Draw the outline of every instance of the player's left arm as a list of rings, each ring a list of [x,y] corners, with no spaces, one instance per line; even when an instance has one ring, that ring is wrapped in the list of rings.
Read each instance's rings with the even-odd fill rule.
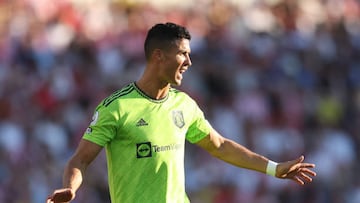
[[[268,164],[272,162],[267,158],[250,150],[242,145],[235,142],[222,136],[217,132],[213,128],[208,136],[207,136],[198,142],[196,144],[207,151],[213,156],[218,158],[226,162],[239,167],[257,171],[263,173],[267,173]],[[298,158],[290,161],[278,163],[275,167],[273,176],[285,179],[290,179],[302,185],[306,183],[312,181],[312,176],[316,176],[315,172],[310,169],[315,167],[315,165],[310,163],[304,163],[304,156],[301,156]]]

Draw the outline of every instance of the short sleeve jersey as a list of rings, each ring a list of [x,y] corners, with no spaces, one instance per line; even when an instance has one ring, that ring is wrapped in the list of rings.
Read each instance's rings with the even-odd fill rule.
[[[115,203],[129,202],[134,203],[179,203],[190,202],[185,192],[184,161],[184,151],[185,139],[192,143],[196,143],[209,134],[211,127],[196,102],[183,92],[172,88],[163,100],[155,100],[149,97],[138,88],[134,82],[130,84],[106,98],[96,108],[92,121],[84,134],[83,139],[90,141],[106,148],[106,153],[108,168],[108,176],[111,201]]]

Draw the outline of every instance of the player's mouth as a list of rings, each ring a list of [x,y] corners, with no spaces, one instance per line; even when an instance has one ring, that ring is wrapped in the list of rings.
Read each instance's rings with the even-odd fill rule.
[[[181,68],[179,69],[177,74],[179,75],[177,76],[180,81],[183,79],[183,72],[184,74],[187,70],[187,68]]]
[[[182,74],[187,71],[187,68],[182,68],[179,70],[180,74]]]

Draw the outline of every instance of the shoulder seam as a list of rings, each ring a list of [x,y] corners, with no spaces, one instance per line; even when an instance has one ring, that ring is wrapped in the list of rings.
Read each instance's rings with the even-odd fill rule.
[[[103,104],[103,106],[107,107],[109,105],[115,100],[118,99],[118,98],[128,94],[135,89],[134,88],[132,85],[128,85],[128,86],[122,89],[115,92],[108,97],[104,99]]]

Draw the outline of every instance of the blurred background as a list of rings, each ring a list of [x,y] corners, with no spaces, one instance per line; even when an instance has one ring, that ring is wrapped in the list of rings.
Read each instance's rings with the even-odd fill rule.
[[[212,158],[202,150],[190,144],[186,145],[186,181],[187,191],[193,203],[360,203],[360,162],[359,158],[360,126],[360,3],[356,0],[179,0],[120,0],[116,1],[104,0],[0,0],[0,203],[41,203],[55,189],[60,187],[64,165],[71,155],[90,121],[95,107],[104,97],[139,77],[144,67],[143,43],[147,30],[155,23],[171,21],[188,27],[192,35],[192,66],[186,74],[181,88],[196,99],[215,128],[226,136],[278,162],[296,158],[299,154],[304,154],[307,162],[315,162],[317,175],[312,184],[301,187],[290,181],[279,180],[266,175],[234,167]],[[78,193],[74,203],[109,203],[105,155],[103,151],[88,169],[86,179]]]

